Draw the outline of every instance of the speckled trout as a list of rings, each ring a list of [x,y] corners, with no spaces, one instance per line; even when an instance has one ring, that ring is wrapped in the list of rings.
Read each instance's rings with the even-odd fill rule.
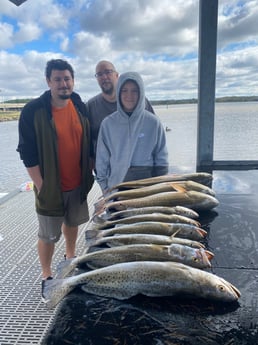
[[[210,188],[202,184],[192,181],[179,181],[177,182],[167,182],[159,183],[152,185],[144,187],[137,188],[114,192],[106,197],[105,196],[105,201],[114,200],[124,200],[134,198],[143,197],[163,192],[178,191],[184,192],[185,191],[191,191],[191,190],[215,196],[215,192]]]
[[[167,182],[188,181],[188,180],[202,184],[208,186],[209,188],[212,182],[213,178],[212,174],[207,173],[203,172],[198,172],[200,173],[178,174],[169,174],[155,177],[125,182],[123,182],[114,186],[109,190],[111,191],[117,189],[119,190],[126,189],[136,188],[146,186],[152,185],[158,183]]]
[[[187,192],[165,192],[152,195],[140,198],[131,199],[112,202],[106,204],[105,207],[108,210],[124,210],[132,207],[137,208],[151,206],[182,206],[190,208],[196,211],[210,210],[214,208],[219,204],[218,200],[214,197],[207,194],[194,191],[189,191]]]
[[[136,261],[116,264],[63,279],[55,279],[46,281],[44,293],[47,306],[51,308],[58,304],[64,297],[76,287],[80,286],[85,292],[105,297],[122,300],[130,298],[138,294],[141,294],[152,297],[171,296],[182,295],[221,301],[226,302],[234,302],[238,300],[241,295],[238,289],[226,280],[212,273],[208,272],[179,263],[174,262],[142,261]]]
[[[139,222],[152,221],[168,223],[182,223],[189,224],[200,227],[200,223],[198,221],[191,218],[186,217],[178,215],[169,215],[158,213],[153,213],[151,214],[137,215],[121,219],[115,220],[104,220],[100,217],[96,215],[92,218],[93,224],[92,222],[92,227],[96,229],[105,229],[113,227],[116,225],[121,224],[130,224]]]
[[[104,244],[110,247],[118,246],[122,245],[141,244],[150,244],[169,245],[173,243],[181,244],[189,246],[195,248],[203,248],[205,247],[201,242],[183,238],[175,237],[175,235],[167,236],[163,235],[147,234],[141,234],[137,233],[135,234],[122,234],[110,236],[99,238],[88,239],[86,242],[86,247],[87,251],[92,247],[100,246]]]
[[[146,214],[159,213],[171,215],[173,214],[178,215],[184,216],[190,218],[195,219],[199,218],[199,214],[195,211],[189,208],[184,207],[180,206],[171,207],[161,206],[155,206],[153,207],[149,207],[133,208],[125,210],[113,212],[112,213],[108,212],[105,211],[99,214],[99,218],[100,217],[106,220],[111,220],[124,218],[142,214]]]
[[[146,245],[137,244],[135,245],[121,246],[99,250],[91,253],[87,253],[81,256],[72,259],[68,259],[60,262],[57,268],[57,278],[64,278],[69,274],[77,267],[85,263],[89,268],[94,269],[111,265],[123,262],[142,261],[171,261],[180,262],[201,269],[206,268],[210,268],[211,264],[210,260],[214,257],[213,253],[202,248],[192,248],[179,244],[172,244],[168,246],[164,245],[160,245],[144,244]]]
[[[181,238],[186,238],[199,241],[204,239],[207,235],[207,232],[203,229],[194,225],[190,224],[178,223],[171,223],[147,221],[145,222],[138,222],[131,224],[122,224],[118,226],[108,229],[99,230],[91,229],[86,229],[85,235],[86,241],[95,239],[95,240],[103,237],[121,234],[152,234],[169,236],[174,235]]]

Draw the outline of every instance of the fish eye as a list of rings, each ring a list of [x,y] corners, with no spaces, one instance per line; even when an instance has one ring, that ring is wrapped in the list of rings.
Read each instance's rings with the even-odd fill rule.
[[[198,258],[194,257],[193,256],[193,260],[194,262],[198,262],[200,260]]]
[[[225,289],[223,285],[219,285],[219,289],[221,292],[225,291]]]

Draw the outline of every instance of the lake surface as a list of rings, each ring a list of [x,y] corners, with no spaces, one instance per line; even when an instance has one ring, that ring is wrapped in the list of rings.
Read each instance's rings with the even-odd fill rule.
[[[214,160],[258,160],[258,103],[254,102],[249,103],[217,103],[215,109]],[[166,133],[169,153],[170,171],[183,173],[195,171],[196,163],[197,121],[197,104],[184,104],[182,105],[172,105],[168,107],[162,106],[156,106],[155,111],[160,117],[165,127],[172,129]],[[0,193],[9,192],[17,188],[23,183],[30,180],[16,150],[18,139],[18,121],[13,121],[9,122],[0,122]]]
[[[258,154],[258,103],[252,102],[248,103],[217,103],[215,109],[214,138],[214,160],[257,160]],[[161,118],[165,126],[169,127],[171,131],[167,132],[167,143],[169,150],[169,159],[171,167],[175,169],[179,168],[183,171],[190,171],[195,168],[196,164],[197,132],[197,105],[172,105],[168,108],[162,107],[156,107],[155,111]]]

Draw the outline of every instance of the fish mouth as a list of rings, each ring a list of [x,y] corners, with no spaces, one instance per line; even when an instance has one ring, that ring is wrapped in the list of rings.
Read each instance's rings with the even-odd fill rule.
[[[241,296],[241,292],[232,284],[224,279],[220,277],[221,279],[222,284],[220,288],[223,290],[225,287],[225,286],[229,289],[231,293],[233,298],[232,299],[231,301],[235,301],[239,299]]]
[[[236,299],[239,299],[241,297],[241,293],[235,286],[230,283],[229,283],[231,290]]]
[[[207,250],[205,250],[206,257],[207,257],[209,261],[213,259],[214,258],[214,254],[211,252]]]
[[[210,260],[212,260],[214,256],[214,254],[212,252],[208,251],[203,248],[200,248],[198,252],[199,256],[200,254],[201,260],[208,268],[212,268],[210,267],[212,266]]]
[[[197,231],[201,237],[205,238],[207,235],[207,231],[206,231],[203,229],[199,227],[198,226]]]

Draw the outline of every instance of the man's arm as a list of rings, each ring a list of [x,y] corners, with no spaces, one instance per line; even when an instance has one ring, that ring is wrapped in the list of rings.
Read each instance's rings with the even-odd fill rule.
[[[38,192],[39,193],[41,189],[43,181],[39,167],[39,165],[33,167],[29,167],[28,166],[27,171],[33,182]]]

